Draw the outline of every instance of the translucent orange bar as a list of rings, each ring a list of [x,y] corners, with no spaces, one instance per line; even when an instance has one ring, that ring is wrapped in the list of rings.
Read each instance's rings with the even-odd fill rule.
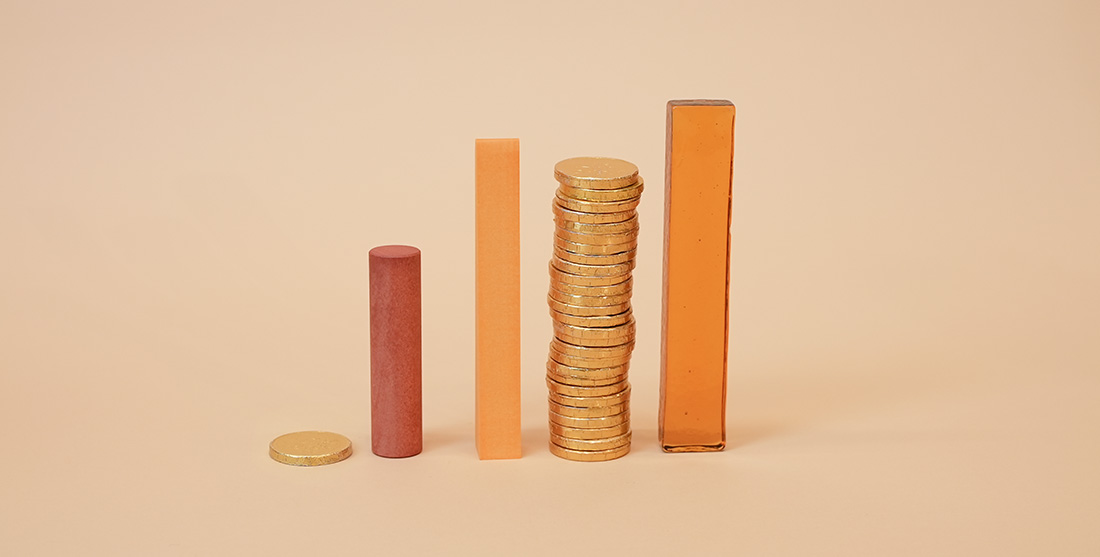
[[[519,139],[479,139],[475,141],[476,317],[475,442],[480,459],[512,459],[521,457],[520,378],[520,286]]]
[[[729,101],[684,100],[668,102],[667,109],[664,272],[659,437],[665,452],[721,451],[725,446],[725,412],[728,341],[728,308],[733,146],[735,108]]]

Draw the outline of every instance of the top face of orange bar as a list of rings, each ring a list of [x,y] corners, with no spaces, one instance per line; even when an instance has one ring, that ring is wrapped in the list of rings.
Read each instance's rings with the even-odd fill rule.
[[[734,107],[729,101],[694,100],[669,102],[666,173],[666,210],[662,365],[661,440],[665,450],[716,450],[724,446],[728,299],[729,231],[730,226]]]

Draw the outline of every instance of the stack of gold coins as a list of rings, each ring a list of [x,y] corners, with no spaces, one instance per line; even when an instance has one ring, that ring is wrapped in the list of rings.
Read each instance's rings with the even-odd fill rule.
[[[635,321],[631,310],[632,280],[639,226],[636,209],[644,186],[635,165],[619,159],[582,157],[564,160],[555,165],[555,176],[559,184],[553,206],[556,225],[553,256],[550,263],[550,286],[548,298],[554,331],[547,364],[547,383],[549,390],[550,452],[562,458],[579,461],[603,461],[618,458],[630,451],[629,397],[631,392],[627,374],[635,338]]]

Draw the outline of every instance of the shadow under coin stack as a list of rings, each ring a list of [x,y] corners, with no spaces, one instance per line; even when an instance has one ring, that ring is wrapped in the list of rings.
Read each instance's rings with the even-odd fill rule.
[[[607,461],[629,453],[631,438],[629,415],[630,386],[627,377],[635,336],[635,321],[631,310],[632,279],[639,228],[636,209],[644,186],[636,165],[619,159],[583,157],[564,160],[555,165],[555,177],[560,184],[553,205],[556,224],[548,300],[554,328],[547,365],[547,383],[549,390],[550,451],[561,458],[578,461]]]

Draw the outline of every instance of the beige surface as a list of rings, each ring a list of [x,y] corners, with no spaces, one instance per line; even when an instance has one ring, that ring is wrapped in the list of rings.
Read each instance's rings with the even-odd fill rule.
[[[282,555],[317,549],[383,553],[563,554],[599,549],[621,554],[866,555],[1100,555],[1100,254],[1100,73],[1097,5],[1089,2],[922,2],[903,8],[874,3],[588,7],[583,3],[365,7],[364,3],[178,2],[88,3],[4,2],[0,8],[0,434],[0,555]],[[553,162],[575,155],[610,155],[636,162],[649,183],[660,184],[668,98],[729,97],[738,107],[732,283],[729,450],[711,455],[663,455],[655,444],[661,239],[660,187],[645,192],[635,285],[634,452],[618,462],[588,465],[562,461],[548,453],[542,373],[550,325],[545,304]],[[522,138],[524,459],[479,462],[473,444],[473,138]],[[367,249],[386,243],[411,243],[424,249],[425,453],[404,461],[369,454]],[[344,432],[359,449],[348,461],[314,470],[271,462],[266,446],[276,435],[307,428]]]

